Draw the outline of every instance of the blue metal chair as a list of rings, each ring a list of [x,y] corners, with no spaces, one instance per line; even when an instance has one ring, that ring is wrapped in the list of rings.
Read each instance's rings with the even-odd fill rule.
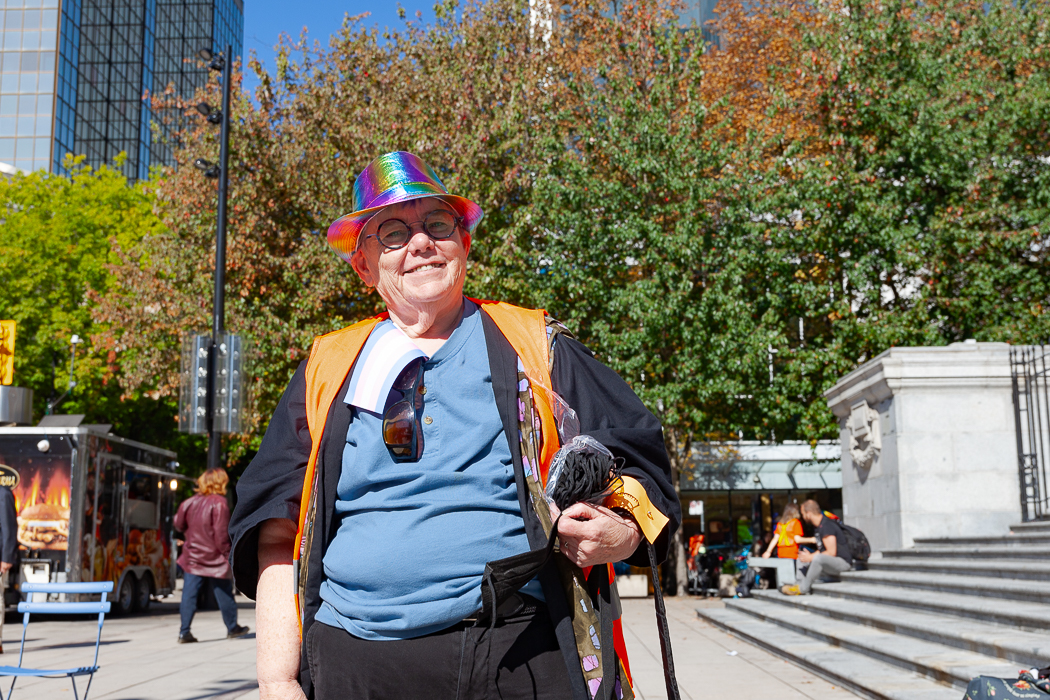
[[[114,587],[113,582],[99,582],[95,583],[22,583],[21,592],[29,594],[34,593],[101,594],[101,601],[84,603],[64,602],[23,602],[18,605],[18,612],[23,613],[23,627],[18,666],[0,666],[0,676],[12,676],[12,684],[7,696],[7,700],[11,698],[16,681],[20,677],[50,677],[55,678],[68,677],[73,685],[74,699],[79,700],[75,678],[79,676],[88,676],[88,682],[85,690],[84,700],[86,700],[94,674],[98,669],[98,655],[102,628],[105,614],[110,611],[111,603],[106,601],[106,594],[112,592]],[[41,614],[98,614],[98,633],[96,639],[94,660],[91,666],[62,669],[38,669],[26,668],[22,666],[27,627],[32,613]]]

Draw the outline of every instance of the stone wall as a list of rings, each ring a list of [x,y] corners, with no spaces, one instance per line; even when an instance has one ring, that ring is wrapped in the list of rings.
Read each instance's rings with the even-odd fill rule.
[[[865,531],[874,550],[908,547],[918,538],[1007,534],[1010,524],[1020,521],[1020,498],[1008,344],[964,342],[944,347],[890,349],[846,376],[824,395],[839,421],[843,450],[843,499],[845,520]]]

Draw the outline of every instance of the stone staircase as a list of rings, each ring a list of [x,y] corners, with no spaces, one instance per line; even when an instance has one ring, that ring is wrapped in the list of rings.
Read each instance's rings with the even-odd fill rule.
[[[841,582],[814,585],[814,595],[789,597],[774,591],[755,591],[754,598],[726,600],[726,608],[701,608],[696,613],[712,624],[803,667],[866,698],[881,700],[960,700],[969,679],[980,674],[1015,679],[1019,669],[1050,665],[1050,522],[1015,525],[1008,536],[917,540],[913,549],[887,551],[869,561],[869,570],[844,572]]]

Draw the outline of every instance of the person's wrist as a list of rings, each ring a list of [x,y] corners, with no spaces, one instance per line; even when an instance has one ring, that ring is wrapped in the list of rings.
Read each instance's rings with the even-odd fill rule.
[[[268,680],[261,678],[258,680],[260,695],[260,700],[300,700],[305,698],[302,688],[296,679]]]
[[[623,519],[623,523],[641,537],[641,528],[633,513],[625,508],[616,507],[611,509],[615,513]]]
[[[617,507],[610,509],[622,518],[622,524],[630,531],[624,544],[627,551],[623,558],[625,559],[633,555],[643,538],[643,534],[639,525],[631,512],[626,509]]]

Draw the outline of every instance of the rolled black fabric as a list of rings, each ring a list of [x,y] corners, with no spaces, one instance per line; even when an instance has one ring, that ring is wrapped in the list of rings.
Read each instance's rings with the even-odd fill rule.
[[[566,446],[566,454],[551,496],[558,508],[563,511],[575,503],[601,504],[611,495],[622,471],[611,456],[590,451],[574,450],[571,443]]]

